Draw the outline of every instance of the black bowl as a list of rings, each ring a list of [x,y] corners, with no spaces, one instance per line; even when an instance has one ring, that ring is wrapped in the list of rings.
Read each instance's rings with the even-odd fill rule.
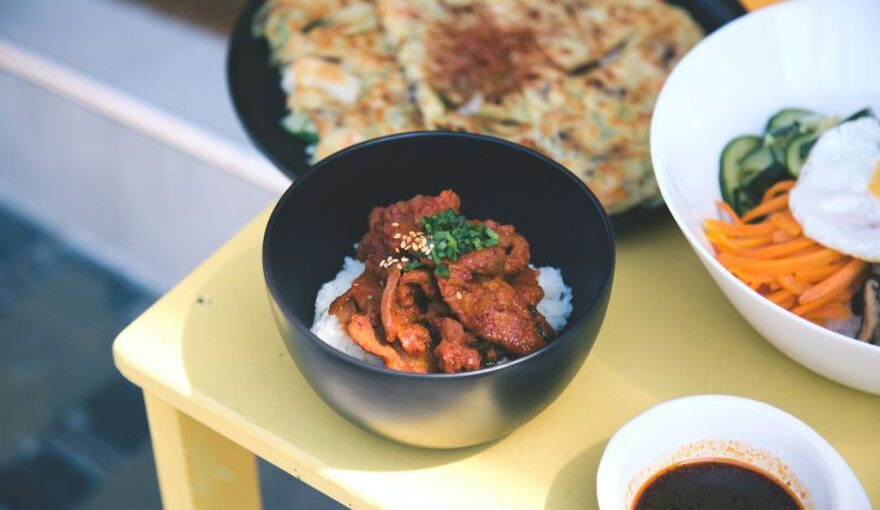
[[[604,318],[611,287],[615,258],[612,227],[600,203],[579,179],[554,161],[519,145],[487,136],[446,132],[423,132],[395,135],[364,142],[326,158],[290,187],[279,201],[266,227],[262,261],[276,322],[295,363],[316,393],[343,417],[369,431],[401,442],[425,447],[450,448],[479,444],[507,434],[539,413],[558,396],[579,369],[592,346]],[[322,283],[332,279],[367,228],[367,216],[372,207],[406,199],[416,194],[435,194],[450,187],[462,197],[462,213],[473,218],[490,218],[514,225],[530,241],[533,264],[560,267],[565,281],[573,290],[573,312],[560,336],[539,351],[504,365],[477,371],[455,374],[409,374],[364,363],[329,346],[308,330],[313,321],[315,297]]]
[[[280,86],[280,72],[270,63],[270,50],[265,40],[254,36],[252,30],[254,16],[266,0],[249,0],[240,12],[229,41],[226,72],[231,99],[238,116],[253,143],[285,174],[294,179],[303,175],[310,168],[305,151],[307,143],[293,136],[282,127],[280,121],[286,114],[286,98]],[[745,10],[738,0],[666,0],[686,9],[707,33],[744,14]],[[640,224],[666,209],[662,202],[643,204],[625,213],[611,216],[615,227],[628,227]]]

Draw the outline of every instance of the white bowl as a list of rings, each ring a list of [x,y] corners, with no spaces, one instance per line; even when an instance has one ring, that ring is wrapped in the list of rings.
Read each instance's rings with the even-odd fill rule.
[[[717,395],[702,395],[669,401],[649,409],[631,420],[611,438],[602,456],[597,475],[597,495],[600,510],[629,510],[640,487],[656,473],[671,465],[688,460],[714,458],[726,458],[753,465],[787,483],[799,497],[806,510],[871,510],[871,505],[865,492],[852,471],[839,454],[817,433],[798,419],[772,406],[752,400],[737,397]]]
[[[717,218],[715,202],[720,199],[718,176],[720,153],[727,142],[739,134],[762,132],[768,117],[784,107],[798,106],[844,116],[869,105],[880,113],[880,0],[792,0],[748,14],[713,33],[688,53],[671,74],[658,98],[651,127],[651,153],[659,187],[672,215],[714,280],[747,321],[777,348],[806,367],[839,383],[880,395],[880,347],[869,345],[819,327],[773,304],[750,289],[717,262],[700,226],[705,218]]]

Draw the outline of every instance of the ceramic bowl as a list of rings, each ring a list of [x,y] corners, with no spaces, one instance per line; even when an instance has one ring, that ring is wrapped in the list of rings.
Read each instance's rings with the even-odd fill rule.
[[[385,437],[417,446],[447,448],[475,445],[505,435],[539,413],[566,387],[590,351],[605,314],[614,268],[614,246],[611,225],[599,202],[577,177],[553,161],[529,149],[499,139],[462,133],[426,132],[397,135],[365,142],[322,160],[281,197],[271,216],[264,236],[263,267],[276,322],[294,361],[315,392],[332,408],[358,426]],[[565,282],[573,289],[573,312],[559,337],[534,353],[497,367],[457,374],[410,374],[368,364],[332,348],[308,331],[313,321],[315,297],[322,283],[333,279],[346,256],[353,256],[353,246],[367,230],[367,215],[374,206],[385,205],[420,194],[435,194],[449,187],[462,196],[462,212],[472,218],[491,218],[514,225],[530,242],[533,264],[560,267]]]
[[[862,486],[842,457],[815,431],[793,416],[767,404],[745,398],[717,395],[702,395],[669,401],[651,408],[631,420],[611,438],[602,456],[597,475],[597,496],[601,510],[630,510],[640,488],[657,473],[672,465],[699,459],[723,459],[752,466],[789,486],[791,492],[798,497],[805,510],[871,510],[871,505]]]
[[[727,142],[737,135],[762,132],[767,119],[781,108],[799,106],[822,112],[844,115],[868,106],[880,111],[880,66],[873,65],[880,42],[880,2],[873,0],[801,0],[785,2],[757,11],[730,23],[705,39],[680,62],[667,81],[656,104],[651,131],[651,150],[657,181],[670,212],[707,270],[733,305],[757,331],[781,351],[813,371],[851,387],[880,395],[880,347],[869,345],[822,328],[779,307],[754,292],[719,264],[700,227],[705,218],[717,218],[715,203],[720,197],[718,174],[720,153]]]

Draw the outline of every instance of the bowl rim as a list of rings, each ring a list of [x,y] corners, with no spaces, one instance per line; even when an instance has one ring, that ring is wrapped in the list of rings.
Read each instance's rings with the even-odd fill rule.
[[[275,204],[264,231],[262,251],[263,276],[271,297],[275,304],[291,322],[325,353],[343,362],[379,375],[421,380],[454,380],[486,377],[503,370],[512,369],[529,361],[546,355],[569,338],[571,332],[593,315],[610,294],[616,262],[616,250],[614,232],[610,219],[599,201],[582,180],[559,163],[527,147],[494,136],[464,132],[439,130],[435,131],[416,131],[400,133],[374,138],[345,148],[325,158],[314,165],[301,177],[295,180]],[[481,143],[491,143],[538,159],[545,165],[562,174],[584,194],[598,213],[601,226],[606,235],[605,249],[611,265],[603,275],[595,298],[588,304],[582,316],[567,324],[564,330],[553,341],[534,352],[503,364],[471,371],[452,373],[414,373],[395,370],[362,361],[339,350],[320,339],[300,319],[281,298],[279,285],[268,263],[271,234],[284,206],[311,177],[348,154],[365,148],[403,140],[418,139],[423,138],[438,138],[475,140]]]
[[[877,347],[813,323],[777,305],[754,291],[718,262],[715,256],[693,230],[685,219],[679,205],[670,200],[671,194],[669,188],[674,180],[671,170],[654,155],[659,153],[659,141],[663,138],[657,134],[661,131],[657,118],[664,119],[669,115],[664,113],[658,118],[657,112],[665,112],[665,99],[669,94],[667,85],[671,83],[682,67],[690,60],[704,52],[707,44],[718,44],[714,41],[725,34],[738,30],[740,26],[755,23],[755,19],[784,16],[787,11],[797,9],[814,8],[809,6],[823,4],[817,0],[802,0],[797,2],[780,2],[751,12],[732,21],[707,36],[685,55],[668,77],[656,101],[650,129],[650,149],[653,169],[658,187],[671,215],[691,246],[705,263],[709,264],[716,274],[730,282],[741,292],[760,302],[778,316],[783,318],[841,345],[845,345],[865,353],[880,354]],[[774,345],[775,341],[760,335]]]
[[[634,448],[623,441],[644,440],[647,435],[657,430],[650,425],[655,416],[669,414],[694,423],[693,418],[720,408],[737,408],[751,415],[762,415],[782,426],[793,435],[805,443],[805,448],[796,450],[802,453],[806,453],[815,460],[827,471],[827,481],[834,504],[840,504],[840,498],[852,497],[848,502],[869,501],[864,488],[852,469],[843,457],[825,438],[809,425],[794,415],[768,403],[746,397],[723,394],[697,394],[673,399],[658,403],[636,414],[617,430],[609,440],[602,454],[596,474],[598,504],[615,499],[609,482],[616,472],[611,470]],[[746,441],[741,437],[730,437],[723,439]],[[683,447],[686,443],[671,447]],[[694,440],[703,439],[695,436]]]

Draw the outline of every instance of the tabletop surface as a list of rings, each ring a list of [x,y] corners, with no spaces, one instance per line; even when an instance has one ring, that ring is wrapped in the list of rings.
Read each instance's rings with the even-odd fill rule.
[[[593,350],[572,383],[550,407],[506,438],[468,449],[437,451],[403,446],[366,433],[332,412],[309,387],[290,358],[273,321],[262,276],[260,254],[267,210],[119,335],[113,348],[117,366],[130,380],[321,491],[354,508],[426,509],[477,508],[534,509],[597,509],[595,479],[599,459],[610,436],[634,415],[660,402],[687,395],[711,393],[739,395],[767,402],[795,415],[818,431],[836,448],[855,471],[875,505],[880,507],[880,397],[846,388],[802,368],[764,341],[728,303],[668,217],[619,235],[617,269],[608,314]]]

